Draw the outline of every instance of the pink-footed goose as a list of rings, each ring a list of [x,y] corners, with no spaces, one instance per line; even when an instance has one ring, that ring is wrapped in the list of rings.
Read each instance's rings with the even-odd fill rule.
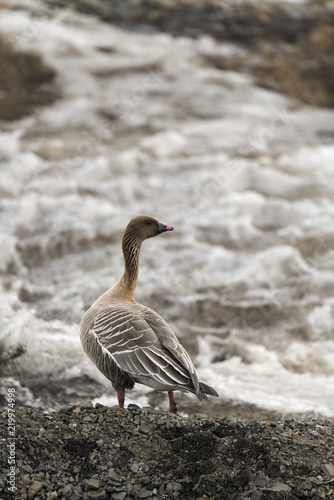
[[[144,240],[170,230],[174,228],[161,223],[149,216],[142,215],[132,218],[123,234],[122,247],[125,263],[124,274],[114,286],[97,299],[84,315],[81,322],[81,343],[87,355],[97,367],[111,382],[116,391],[120,409],[124,407],[125,390],[133,388],[136,382],[149,386],[158,391],[168,391],[170,412],[176,413],[177,410],[173,390],[177,390],[194,393],[200,400],[207,399],[207,395],[218,396],[217,392],[209,386],[199,381],[198,375],[190,357],[169,326],[160,315],[151,309],[136,302],[134,297],[138,276],[140,247]]]

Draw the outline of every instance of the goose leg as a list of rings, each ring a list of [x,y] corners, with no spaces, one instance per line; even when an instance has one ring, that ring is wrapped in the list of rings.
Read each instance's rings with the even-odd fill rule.
[[[117,397],[119,405],[120,408],[124,408],[125,392],[117,392]]]
[[[168,391],[169,401],[169,412],[177,414],[177,407],[173,391]]]

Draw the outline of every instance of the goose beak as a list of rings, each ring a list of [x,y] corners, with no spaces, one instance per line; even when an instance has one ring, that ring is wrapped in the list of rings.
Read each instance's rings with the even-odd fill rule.
[[[172,226],[166,225],[162,223],[159,222],[158,224],[159,224],[158,230],[159,228],[159,233],[165,232],[167,231],[171,231],[175,228]]]

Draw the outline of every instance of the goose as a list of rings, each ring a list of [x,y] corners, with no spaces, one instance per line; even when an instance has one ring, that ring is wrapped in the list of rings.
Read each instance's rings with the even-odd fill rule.
[[[135,301],[135,293],[138,277],[140,249],[143,241],[162,233],[172,231],[173,227],[159,222],[151,216],[139,215],[129,221],[122,238],[122,248],[124,259],[124,272],[121,278],[107,291],[96,300],[83,316],[80,327],[80,338],[84,351],[104,376],[109,379],[117,394],[119,407],[124,409],[125,391],[133,388],[136,383],[144,384],[158,391],[167,391],[169,398],[169,412],[177,413],[174,391],[178,390],[195,394],[199,400],[208,399],[208,395],[218,397],[217,392],[211,387],[200,381],[195,368],[189,355],[165,320],[153,310]]]

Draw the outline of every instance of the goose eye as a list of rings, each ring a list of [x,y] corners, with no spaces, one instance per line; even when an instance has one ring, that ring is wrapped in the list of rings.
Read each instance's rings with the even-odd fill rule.
[[[146,222],[148,225],[152,224],[152,221],[151,220],[147,220]]]

